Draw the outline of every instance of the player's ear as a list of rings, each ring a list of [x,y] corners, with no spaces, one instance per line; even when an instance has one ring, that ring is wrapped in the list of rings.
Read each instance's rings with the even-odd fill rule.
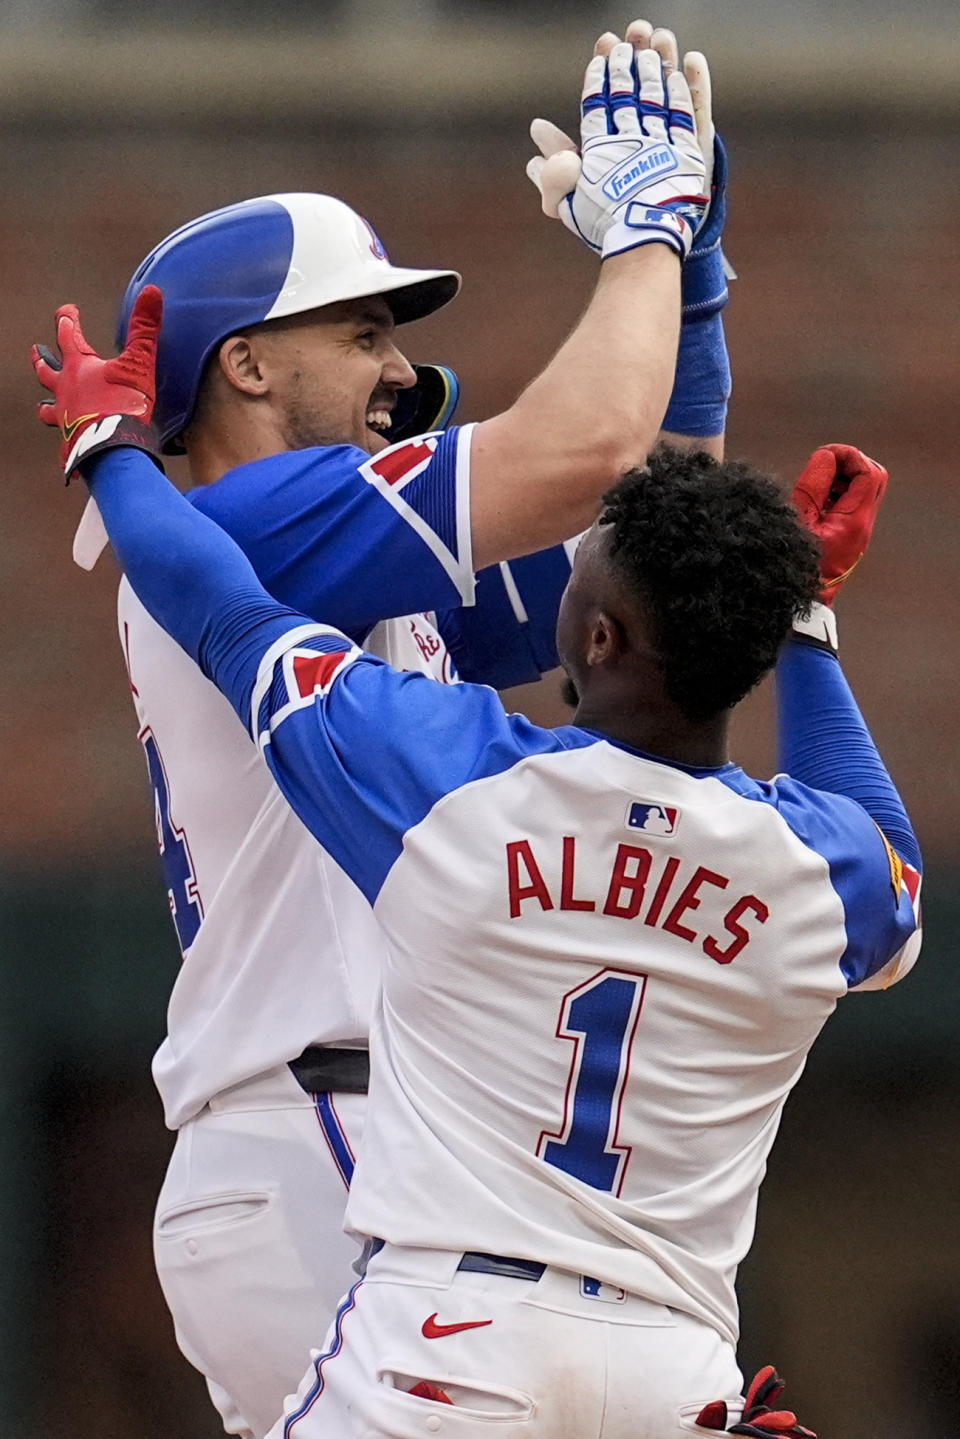
[[[625,645],[625,635],[620,622],[607,611],[600,608],[596,614],[591,625],[586,654],[586,662],[592,666],[604,665],[616,660],[623,652]]]
[[[269,387],[261,356],[253,337],[241,334],[228,337],[220,346],[217,357],[219,372],[230,386],[248,395],[262,395],[267,393]]]

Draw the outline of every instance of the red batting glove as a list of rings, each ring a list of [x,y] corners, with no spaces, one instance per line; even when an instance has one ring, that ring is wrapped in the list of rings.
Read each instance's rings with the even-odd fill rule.
[[[727,1428],[728,1407],[725,1401],[719,1399],[703,1407],[696,1419],[697,1426],[727,1433],[749,1436],[753,1439],[818,1439],[814,1433],[798,1423],[796,1416],[792,1411],[771,1408],[778,1402],[785,1386],[773,1367],[768,1365],[759,1371],[749,1386],[739,1421]]]
[[[779,1401],[785,1386],[773,1367],[769,1365],[757,1372],[748,1389],[740,1422],[730,1427],[730,1433],[753,1436],[757,1439],[777,1439],[818,1439],[814,1433],[798,1423],[796,1416],[792,1411],[771,1408]],[[848,450],[862,461],[867,458],[848,447],[829,447]]]
[[[853,446],[834,444],[816,449],[798,480],[791,500],[803,521],[820,542],[822,587],[819,597],[823,604],[832,607],[837,594],[867,549],[888,479],[885,469]]]
[[[443,1389],[427,1381],[419,1381],[408,1393],[415,1397],[421,1397],[449,1405],[454,1404]]]
[[[156,286],[146,286],[137,300],[131,316],[126,346],[120,355],[106,360],[96,354],[83,335],[76,305],[65,305],[56,312],[58,355],[45,346],[33,345],[31,357],[37,377],[54,398],[38,403],[38,416],[44,424],[59,427],[62,437],[60,459],[68,482],[79,465],[104,449],[125,444],[146,450],[160,465],[158,439],[151,423],[155,401],[155,367],[163,304],[162,293]]]

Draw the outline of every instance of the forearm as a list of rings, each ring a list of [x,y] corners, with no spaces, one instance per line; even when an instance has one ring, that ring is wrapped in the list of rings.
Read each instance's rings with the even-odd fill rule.
[[[546,369],[521,396],[513,408],[525,427],[536,424],[552,434],[551,461],[558,464],[572,446],[580,461],[599,448],[613,454],[616,467],[644,459],[659,428],[669,398],[676,362],[680,321],[680,262],[668,245],[644,245],[603,262],[593,299],[580,323]]]
[[[814,788],[846,796],[856,801],[872,818],[900,856],[917,870],[921,867],[920,851],[904,806],[880,756],[836,656],[826,650],[790,640],[785,647],[777,668],[779,767],[794,778]]]
[[[684,320],[680,338],[675,383],[659,437],[660,442],[683,451],[703,451],[718,460],[723,460],[727,410],[731,387],[731,373],[725,338],[722,313],[718,312],[706,319]]]
[[[116,557],[145,608],[197,663],[233,704],[245,725],[249,720],[249,700],[260,659],[272,641],[290,630],[303,617],[274,601],[263,589],[243,553],[218,526],[190,506],[146,456],[135,450],[117,447],[98,456],[87,467],[87,482],[101,513]]]
[[[729,272],[721,245],[726,209],[725,194],[726,156],[718,141],[716,155],[721,188],[712,205],[707,224],[683,267],[681,292],[682,320],[675,381],[660,436],[661,442],[685,451],[700,450],[719,460],[723,459],[727,411],[732,382],[722,314],[729,297],[727,278]]]
[[[506,412],[478,426],[474,434],[473,473],[508,466],[523,482],[508,500],[502,487],[473,485],[472,517],[476,567],[542,547],[586,528],[594,520],[601,495],[629,466],[643,464],[655,441],[667,405],[675,369],[679,328],[679,259],[666,244],[647,244],[603,262],[595,294],[582,320],[548,366]]]

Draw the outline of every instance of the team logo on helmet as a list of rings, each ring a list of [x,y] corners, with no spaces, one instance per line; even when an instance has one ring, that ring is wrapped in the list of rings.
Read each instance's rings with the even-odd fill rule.
[[[385,248],[382,242],[370,223],[364,217],[360,216],[361,221],[369,233],[371,241],[370,248],[373,255],[378,259],[385,261],[389,264],[389,257]]]

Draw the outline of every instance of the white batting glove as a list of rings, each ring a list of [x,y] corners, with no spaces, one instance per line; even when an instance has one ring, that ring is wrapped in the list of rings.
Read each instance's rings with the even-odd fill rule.
[[[705,178],[704,193],[710,195],[713,174],[715,129],[712,114],[712,92],[710,74],[705,56],[701,52],[691,51],[683,57],[683,70],[690,92],[698,142],[705,164]],[[668,28],[659,27],[650,33],[649,46],[660,54],[667,78],[680,68],[679,48],[675,33]],[[625,38],[642,48],[644,31],[649,28],[646,22],[636,21],[628,27]]]
[[[544,121],[535,121],[530,130],[544,154],[531,160],[526,171],[541,192],[545,212],[554,215],[604,259],[646,243],[667,243],[684,259],[707,206],[704,162],[698,145],[691,96],[685,77],[677,72],[666,77],[660,54],[651,49],[635,50],[631,43],[619,42],[606,54],[596,54],[587,67],[583,92],[580,155],[560,130]]]

